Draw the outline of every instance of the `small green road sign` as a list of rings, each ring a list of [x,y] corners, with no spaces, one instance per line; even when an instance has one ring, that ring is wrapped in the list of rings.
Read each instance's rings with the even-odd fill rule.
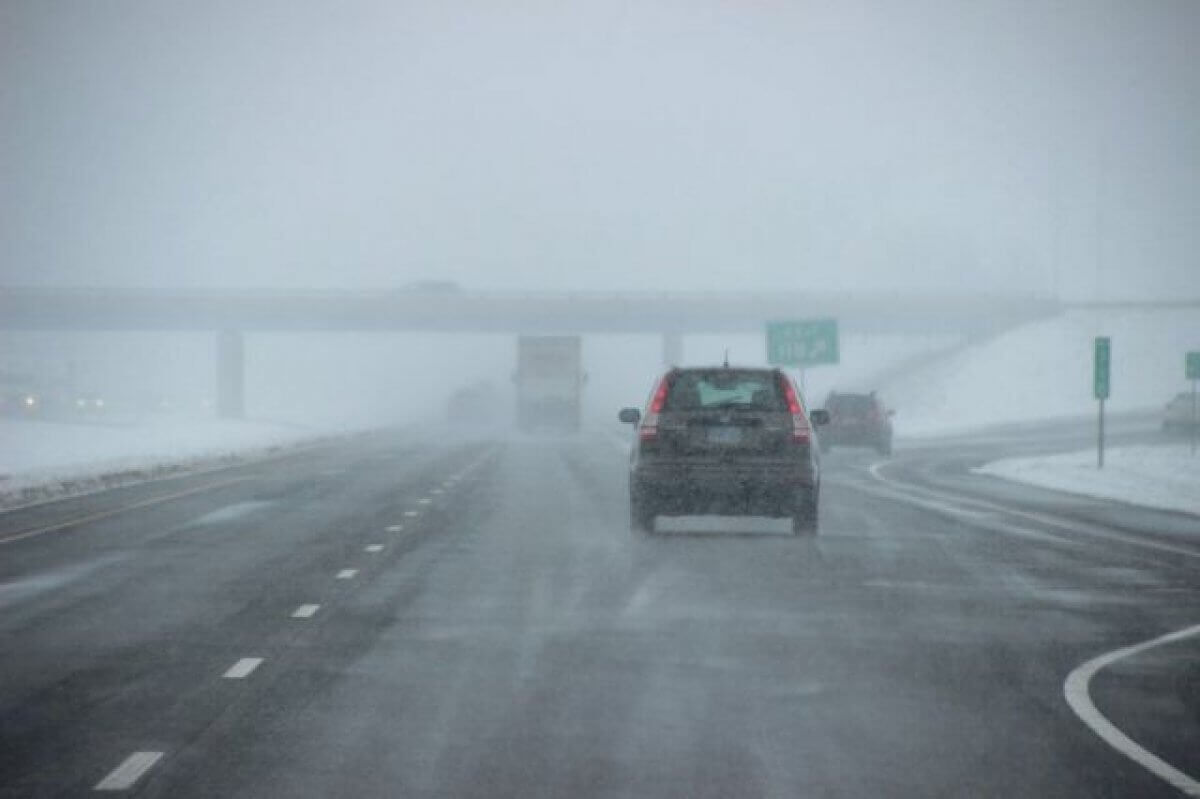
[[[1186,353],[1185,364],[1185,371],[1186,379],[1191,380],[1200,380],[1200,350]]]
[[[1096,337],[1094,348],[1094,397],[1099,400],[1108,399],[1110,394],[1110,337]]]
[[[838,328],[836,318],[769,322],[766,327],[768,362],[773,365],[803,367],[826,364],[837,364],[839,360]]]

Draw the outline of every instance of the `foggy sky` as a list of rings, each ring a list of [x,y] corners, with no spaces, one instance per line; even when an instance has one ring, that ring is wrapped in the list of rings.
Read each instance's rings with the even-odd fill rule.
[[[619,289],[824,287],[972,290],[1018,288],[1081,298],[1200,295],[1200,75],[1193,46],[1200,40],[1200,2],[1054,2],[860,2],[358,2],[5,2],[0,3],[0,284],[157,286],[374,287],[438,278],[480,288]]]

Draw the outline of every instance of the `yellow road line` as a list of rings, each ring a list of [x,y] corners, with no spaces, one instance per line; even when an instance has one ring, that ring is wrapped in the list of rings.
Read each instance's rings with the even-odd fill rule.
[[[204,485],[194,488],[159,496],[106,511],[99,512],[50,525],[23,531],[0,538],[0,545],[14,542],[107,518],[138,509],[163,503],[184,497],[247,481],[252,478],[241,477]]]

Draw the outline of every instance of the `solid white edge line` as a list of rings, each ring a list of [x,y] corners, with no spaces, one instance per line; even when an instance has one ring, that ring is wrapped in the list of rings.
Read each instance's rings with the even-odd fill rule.
[[[291,614],[293,618],[311,618],[319,610],[320,606],[319,604],[302,604]]]
[[[258,657],[252,657],[250,658],[243,658],[238,661],[224,673],[223,678],[228,679],[243,679],[249,676],[265,659]]]
[[[124,791],[130,788],[152,767],[163,757],[163,752],[140,751],[133,753],[95,786],[94,791]]]
[[[1063,690],[1066,701],[1078,717],[1102,739],[1119,752],[1140,765],[1188,796],[1200,797],[1200,782],[1172,766],[1136,743],[1108,720],[1096,707],[1090,698],[1089,687],[1092,677],[1102,669],[1118,661],[1156,647],[1175,642],[1200,634],[1200,624],[1143,643],[1119,649],[1089,660],[1071,672],[1064,684]]]
[[[336,579],[340,579],[345,580],[354,578],[359,571],[355,569],[342,569],[336,574]]]

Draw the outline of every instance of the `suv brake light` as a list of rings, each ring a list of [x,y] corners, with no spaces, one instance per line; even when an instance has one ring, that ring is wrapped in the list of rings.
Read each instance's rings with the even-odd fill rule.
[[[810,444],[812,439],[812,429],[807,418],[795,388],[790,379],[781,373],[780,377],[789,412],[792,417],[792,442],[799,444]]]
[[[668,379],[665,375],[659,382],[652,397],[645,416],[639,429],[639,439],[643,441],[656,439],[658,434],[657,427],[659,416],[665,404],[669,387]]]

